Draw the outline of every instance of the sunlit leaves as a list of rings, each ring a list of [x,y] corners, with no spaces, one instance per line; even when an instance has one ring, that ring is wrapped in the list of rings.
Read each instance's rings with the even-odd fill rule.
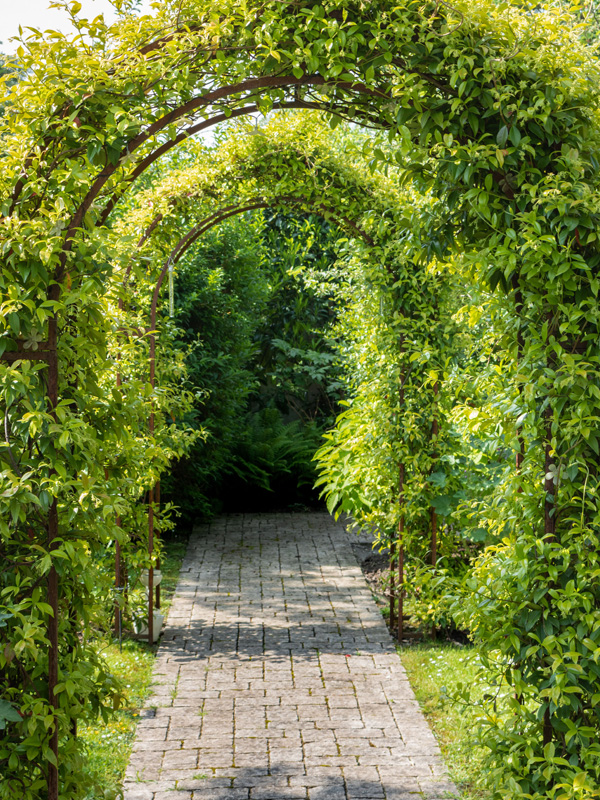
[[[21,600],[31,594],[54,561],[61,573],[64,603],[88,625],[93,587],[91,561],[114,536],[117,511],[132,528],[143,526],[135,502],[187,440],[168,420],[168,412],[184,410],[190,400],[178,385],[186,370],[166,337],[159,386],[153,393],[145,373],[149,289],[181,209],[220,186],[218,197],[247,200],[262,193],[266,180],[277,191],[294,192],[300,176],[311,175],[297,206],[359,220],[372,243],[361,299],[375,333],[357,330],[348,362],[357,365],[353,400],[324,455],[332,469],[332,503],[367,512],[391,534],[396,496],[393,473],[402,457],[415,478],[407,487],[407,513],[418,521],[424,500],[451,494],[427,479],[433,452],[426,442],[432,414],[431,371],[446,381],[454,329],[433,306],[442,280],[426,268],[461,255],[465,278],[503,298],[491,323],[495,348],[479,351],[489,357],[488,388],[459,398],[463,428],[514,451],[526,450],[521,472],[508,474],[483,512],[500,543],[479,562],[469,585],[471,627],[481,638],[482,652],[526,700],[515,704],[513,723],[506,728],[493,712],[486,736],[496,768],[497,798],[583,797],[598,776],[598,753],[590,731],[598,730],[598,669],[587,645],[597,641],[598,418],[599,414],[598,315],[598,64],[595,53],[582,46],[568,9],[556,4],[538,6],[489,2],[446,4],[332,2],[318,4],[173,2],[160,3],[154,16],[135,18],[130,1],[117,4],[124,13],[115,27],[78,17],[79,3],[70,3],[76,35],[28,33],[20,52],[23,77],[11,90],[2,122],[3,168],[0,174],[1,352],[40,351],[53,313],[58,320],[61,410],[49,420],[44,360],[3,363],[0,368],[5,417],[0,504],[0,531],[7,558],[28,563],[5,575],[12,651],[2,656],[9,702],[14,703],[22,676],[9,653],[19,651],[34,686],[43,685],[46,672],[43,606],[20,608]],[[372,180],[324,158],[311,170],[315,147],[294,140],[298,127],[268,145],[262,136],[239,135],[201,175],[181,172],[145,206],[129,214],[129,241],[96,229],[101,213],[131,187],[130,180],[160,146],[164,156],[207,116],[304,103],[328,112],[333,128],[341,117],[386,130],[389,139],[364,145],[373,171],[391,164],[406,168],[399,180],[440,201],[414,225],[415,212],[385,214],[403,194],[390,181]],[[104,709],[115,688],[66,616],[61,629],[71,647],[60,669],[78,675],[77,692],[60,691],[63,794],[78,797],[75,743],[67,737],[69,716]],[[6,721],[10,744],[0,751],[0,771],[9,797],[24,797],[20,776],[30,776],[29,800],[43,793],[37,765],[48,757],[45,733],[52,723],[46,700],[30,690],[19,693],[24,722]],[[153,241],[151,259],[131,248],[159,210],[169,222]],[[61,542],[49,553],[44,514],[55,496],[60,506]],[[552,515],[544,514],[546,475],[556,490]],[[143,432],[151,403],[160,423],[153,438]],[[404,369],[408,376],[403,420],[397,390]],[[129,294],[117,286],[133,256]],[[61,286],[60,305],[46,305],[52,284]],[[118,351],[124,386],[113,394]],[[29,751],[22,744],[26,723],[33,731]],[[557,521],[554,536],[543,536],[551,515]],[[469,319],[474,331],[482,330],[482,317]]]

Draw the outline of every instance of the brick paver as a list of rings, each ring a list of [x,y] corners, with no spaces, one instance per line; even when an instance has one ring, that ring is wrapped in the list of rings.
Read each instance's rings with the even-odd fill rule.
[[[125,785],[125,800],[416,800],[440,800],[456,792],[445,774],[437,743],[420,711],[392,641],[352,552],[351,535],[324,513],[231,515],[194,530],[156,662],[154,693],[142,714]]]

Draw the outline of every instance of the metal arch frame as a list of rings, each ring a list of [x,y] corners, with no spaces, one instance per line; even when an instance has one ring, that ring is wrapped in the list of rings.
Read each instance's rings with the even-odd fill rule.
[[[131,139],[117,163],[98,175],[69,221],[58,266],[54,274],[48,294],[49,300],[58,300],[61,293],[61,284],[68,273],[68,256],[85,214],[110,179],[120,169],[120,160],[140,147],[165,128],[185,115],[246,90],[255,94],[265,89],[319,85],[316,75],[299,80],[283,76],[271,77],[272,84],[265,83],[269,78],[260,78],[210,92],[183,105],[156,121],[144,131]],[[47,341],[41,343],[36,355],[26,352],[19,341],[17,352],[3,355],[4,360],[11,362],[36,358],[48,363],[47,382],[48,412],[55,416],[58,397],[57,317],[49,318]],[[48,636],[50,643],[48,686],[50,706],[57,710],[58,702],[54,694],[57,678],[58,656],[58,579],[53,566],[48,577],[48,601],[53,611],[48,620]],[[160,146],[142,160],[130,176],[123,175],[106,201],[104,212],[96,223],[96,227],[105,223],[117,203],[121,192],[152,163],[171,148]],[[50,552],[58,535],[57,503],[55,498],[48,514],[48,548]],[[551,517],[552,503],[548,498],[555,492],[551,482],[546,482],[545,521],[545,533],[554,535],[555,518]],[[48,799],[58,799],[58,774],[56,766],[50,764],[48,768]],[[146,45],[137,52],[145,53],[157,48],[180,32],[176,29],[170,34]],[[417,73],[442,93],[456,94],[454,90],[442,84],[432,76]],[[328,85],[344,90],[360,92],[364,84],[329,81]],[[55,715],[49,746],[56,756],[58,752],[58,728]],[[10,214],[14,208],[25,185],[26,177],[15,183]],[[341,115],[340,110],[324,104],[320,108],[326,112]],[[387,94],[374,92],[365,87],[366,92],[383,99],[392,99]],[[24,175],[33,163],[33,154],[25,158]],[[216,115],[202,124],[202,128],[216,124]],[[418,72],[407,68],[396,59],[393,65],[410,72]],[[545,454],[547,469],[551,454],[547,444]],[[192,126],[178,135],[191,135]],[[544,740],[546,740],[546,720],[544,720]],[[234,105],[229,116],[238,110]],[[45,138],[42,144],[46,144],[52,139]],[[236,105],[244,100],[232,100]],[[521,464],[517,456],[517,470]]]
[[[292,76],[264,77],[225,87],[188,102],[158,120],[126,144],[116,164],[100,172],[87,194],[69,220],[58,265],[51,280],[47,295],[48,300],[59,301],[61,293],[61,283],[68,274],[67,260],[76,232],[80,227],[85,214],[109,179],[117,172],[121,161],[166,127],[195,109],[206,107],[218,101],[246,90],[253,92],[278,88],[327,85],[380,98],[387,97],[361,84],[328,81],[317,75],[297,79]],[[16,352],[3,353],[0,359],[10,363],[22,360],[42,360],[47,361],[48,411],[55,419],[59,398],[58,328],[56,315],[48,319],[48,339],[39,343],[38,350],[33,352],[24,349],[20,343]],[[47,600],[52,612],[48,617],[47,631],[49,643],[48,690],[48,701],[56,716],[59,705],[55,689],[58,683],[59,644],[58,639],[59,615],[59,583],[57,570],[52,566],[47,579]],[[177,139],[162,144],[142,160],[132,176],[124,176],[122,188],[126,192],[133,181],[161,156],[189,136],[215,125],[232,116],[248,115],[257,111],[257,103],[232,110],[230,114],[217,114],[183,131]],[[48,512],[47,532],[47,547],[52,552],[59,537],[58,505],[55,498]],[[58,767],[49,761],[47,778],[48,800],[58,800]],[[312,109],[339,115],[337,110],[324,104],[290,101],[279,105],[280,108],[297,108]],[[94,225],[95,230],[105,224],[123,193],[115,190],[107,202],[105,210]],[[15,186],[8,215],[13,213],[26,182],[26,177],[21,177]],[[58,762],[58,726],[55,722],[50,735],[49,746]],[[25,159],[24,173],[31,164],[32,155]],[[152,633],[152,615],[149,619],[149,639]],[[117,552],[117,561],[120,562],[120,548]]]
[[[350,94],[362,94],[377,100],[392,100],[391,95],[368,87],[364,83],[327,80],[319,75],[307,75],[297,79],[291,75],[259,77],[222,87],[193,99],[164,115],[126,143],[116,163],[98,173],[89,190],[67,223],[58,264],[51,279],[47,294],[47,300],[56,301],[60,299],[63,281],[69,273],[67,262],[77,231],[81,229],[84,216],[99,196],[103,188],[119,169],[123,160],[170,125],[187,115],[246,92],[246,101],[251,101],[259,94],[274,89],[293,89],[295,93],[302,87],[331,87]],[[216,114],[181,131],[176,138],[157,147],[139,163],[129,176],[124,176],[108,198],[105,207],[94,224],[95,230],[106,223],[120,198],[129,188],[132,182],[160,157],[186,138],[229,118],[251,114],[259,110],[258,103],[236,107],[245,100],[241,97],[227,113]],[[48,412],[55,418],[59,400],[58,327],[56,315],[48,318],[48,333],[46,341],[41,341],[35,354],[25,350],[19,341],[17,351],[3,354],[0,359],[9,362],[21,360],[43,360],[47,362]],[[48,700],[56,715],[59,704],[54,690],[58,682],[58,665],[59,581],[55,568],[51,567],[48,578],[47,599],[52,612],[49,616],[47,629],[49,642]],[[273,105],[279,108],[299,108],[319,110],[343,118],[347,104],[321,103],[295,99]],[[55,498],[48,513],[47,546],[51,552],[59,535],[57,502]],[[34,156],[30,153],[25,159],[22,176],[15,184],[8,216],[13,213],[27,180],[27,171],[31,166]],[[49,762],[47,780],[48,800],[58,800],[58,766]],[[50,736],[50,749],[58,761],[58,725],[55,721]],[[358,110],[355,115],[366,126],[383,127],[382,123],[373,119],[364,111]],[[156,49],[170,37],[163,37],[139,49],[141,53]],[[48,144],[52,137],[45,137],[43,145]],[[149,618],[149,633],[153,620]]]
[[[308,206],[337,220],[365,242],[370,247],[375,245],[374,240],[353,221],[320,202],[312,201],[301,195],[277,195],[270,198],[258,197],[225,206],[201,220],[193,226],[176,242],[164,263],[158,276],[153,290],[149,320],[149,326],[145,332],[149,339],[149,382],[154,392],[156,379],[156,326],[159,295],[167,273],[185,254],[204,233],[229,218],[250,211],[279,206]],[[154,550],[155,534],[155,504],[159,505],[160,491],[160,481],[149,490],[148,509],[148,552],[151,559]],[[154,638],[153,616],[154,612],[154,568],[150,561],[148,579],[148,643],[152,645]],[[163,220],[163,214],[158,214],[154,218],[136,245],[136,251],[140,250]],[[121,587],[121,551],[117,542],[115,564],[115,583],[118,592]],[[152,400],[148,424],[149,435],[154,435],[155,425],[154,404]],[[127,288],[131,267],[130,259],[122,283],[123,290]],[[157,587],[156,607],[159,607],[160,600],[159,587]],[[121,376],[117,370],[116,385],[121,386]],[[123,297],[119,301],[119,308],[123,310]],[[117,602],[116,613],[120,615],[120,608]]]
[[[118,170],[123,159],[130,156],[140,147],[170,125],[192,112],[246,91],[249,99],[258,92],[281,88],[317,87],[330,86],[347,91],[387,100],[392,98],[388,95],[374,90],[361,83],[352,83],[340,81],[328,81],[318,74],[299,78],[287,76],[266,76],[223,87],[190,100],[157,120],[146,129],[128,141],[121,152],[115,164],[101,170],[84,198],[68,223],[59,265],[54,276],[55,281],[60,282],[66,271],[66,261],[77,229],[81,227],[85,215],[107,182]],[[156,160],[189,136],[213,126],[231,117],[248,115],[257,111],[257,103],[239,108],[233,108],[228,116],[224,113],[213,116],[185,130],[174,139],[162,144],[142,160],[130,176],[123,176],[126,186],[138,177]],[[320,110],[337,115],[342,111],[324,105],[296,100],[280,104],[279,108],[300,108]],[[96,227],[105,223],[119,198],[119,193],[114,191],[108,201],[108,212],[102,215],[96,223]],[[12,211],[17,198],[13,198]]]

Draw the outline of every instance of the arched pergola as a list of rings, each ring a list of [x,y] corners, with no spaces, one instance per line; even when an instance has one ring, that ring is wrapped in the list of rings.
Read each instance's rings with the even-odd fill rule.
[[[444,205],[444,220],[432,218],[427,230],[429,255],[464,248],[480,276],[506,293],[512,312],[507,330],[520,414],[508,437],[516,445],[516,478],[506,497],[517,523],[492,571],[480,570],[481,588],[495,586],[477,622],[503,657],[502,675],[535,705],[517,704],[510,736],[498,725],[489,737],[510,791],[539,798],[544,786],[585,788],[588,772],[597,783],[600,768],[589,737],[600,729],[596,654],[599,640],[597,570],[600,396],[598,363],[598,66],[592,53],[580,44],[571,16],[557,8],[396,4],[333,1],[323,6],[292,2],[204,4],[172,1],[151,17],[127,16],[109,30],[98,20],[77,22],[80,35],[72,40],[31,37],[20,59],[26,75],[9,96],[10,110],[2,126],[3,169],[0,181],[3,315],[0,330],[5,431],[0,511],[3,558],[16,569],[16,583],[4,576],[8,626],[13,649],[3,656],[8,700],[18,702],[22,719],[0,756],[7,796],[34,799],[46,782],[49,800],[59,798],[59,737],[62,795],[77,796],[76,747],[68,725],[88,701],[100,707],[109,681],[59,609],[83,610],[85,592],[76,576],[87,556],[74,542],[100,543],[113,534],[119,505],[118,470],[110,478],[100,521],[95,478],[104,472],[109,442],[129,412],[107,400],[106,442],[101,442],[92,421],[104,401],[93,374],[107,344],[100,318],[106,283],[113,271],[106,230],[151,166],[189,136],[231,117],[280,109],[317,109],[333,122],[343,118],[390,133],[391,153],[421,185],[429,187]],[[83,663],[90,665],[73,699],[60,677]],[[30,640],[19,633],[24,601],[35,634]],[[18,759],[28,748],[45,762],[32,768]],[[41,665],[38,647],[47,633],[49,659]],[[389,154],[373,145],[371,161],[385,161]],[[59,648],[59,623],[71,631]]]
[[[267,208],[317,213],[331,220],[362,246],[362,258],[368,262],[378,281],[391,287],[406,268],[401,252],[394,252],[395,239],[406,234],[406,209],[417,197],[397,193],[390,182],[380,176],[375,178],[345,163],[328,140],[326,129],[319,125],[317,119],[282,116],[260,129],[234,128],[220,148],[198,159],[192,167],[171,172],[162,183],[141,195],[135,207],[115,230],[116,238],[134,242],[133,250],[126,248],[122,257],[127,265],[116,277],[123,293],[119,301],[121,311],[131,288],[132,266],[141,257],[158,266],[149,269],[150,291],[147,329],[149,381],[154,391],[156,384],[156,338],[158,305],[166,277],[204,233],[235,215]],[[427,320],[421,320],[420,335],[413,330],[410,343],[400,344],[402,333],[398,334],[399,348],[410,355],[426,347],[424,336],[431,337],[439,321],[440,311],[436,298],[426,296],[427,279],[424,272],[414,293],[403,298],[403,315],[409,318],[416,308],[428,307]],[[425,414],[423,439],[418,442],[399,436],[404,445],[423,461],[430,436],[429,421]],[[160,493],[158,484],[150,490],[148,547],[153,553],[155,502]],[[149,569],[149,641],[153,640],[153,569]],[[423,384],[424,370],[433,366],[428,362],[412,368],[411,386]],[[436,541],[436,512],[431,508],[431,559],[435,563]],[[151,406],[148,423],[150,436],[155,432],[155,414]],[[400,591],[398,619],[400,639],[402,630],[402,595]],[[438,440],[438,420],[433,410],[434,426],[431,436]],[[433,407],[437,402],[438,386],[430,399]],[[395,613],[395,594],[391,594],[391,615]],[[117,588],[122,584],[117,557]],[[400,536],[399,551],[402,560],[405,546]],[[414,279],[419,272],[414,264],[409,269]],[[405,469],[402,458],[396,468],[403,474]],[[404,529],[404,514],[400,512],[400,525]],[[400,565],[399,586],[402,582],[402,569]],[[118,372],[115,380],[122,385]],[[256,195],[258,185],[263,194]]]

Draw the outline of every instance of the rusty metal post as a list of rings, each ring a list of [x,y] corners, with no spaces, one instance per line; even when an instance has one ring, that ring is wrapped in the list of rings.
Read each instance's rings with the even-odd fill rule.
[[[148,551],[150,559],[148,578],[148,639],[149,645],[153,645],[154,633],[153,615],[154,611],[154,602],[153,567],[152,560],[154,548],[154,486],[149,491],[148,520]],[[150,384],[154,392],[155,383],[156,339],[155,335],[158,292],[168,268],[169,260],[163,270],[155,288],[151,309],[149,350],[150,372]],[[155,428],[154,400],[152,396],[151,401],[151,409],[149,419],[149,433],[153,437]]]
[[[154,607],[153,566],[151,561],[150,562],[148,573],[148,641],[149,645],[153,645],[154,631],[153,619]],[[148,518],[149,531],[148,544],[148,552],[151,559],[153,554],[154,544],[154,491],[152,487],[149,491]]]
[[[401,643],[403,636],[403,611],[404,589],[404,538],[405,528],[404,497],[405,465],[403,462],[398,465],[398,499],[399,511],[398,534],[398,607],[397,630],[398,642]],[[403,363],[401,366],[399,396],[399,414],[401,414],[404,405],[405,395],[405,391],[404,387],[406,376]],[[404,336],[402,335],[400,339],[400,344],[399,353],[402,360],[404,355]]]
[[[392,540],[390,543],[390,547],[389,592],[389,625],[391,632],[394,628],[395,622],[395,566],[394,562],[395,548],[395,544]]]
[[[405,519],[402,507],[404,503],[404,490],[405,466],[403,463],[399,465],[399,504],[401,508],[398,530],[398,612],[397,631],[399,644],[402,642],[403,634],[403,619],[404,581],[404,537]]]
[[[48,617],[47,633],[50,644],[49,651],[48,674],[48,701],[54,713],[54,720],[50,740],[50,749],[56,760],[56,765],[48,761],[48,776],[47,780],[48,800],[58,800],[59,793],[58,780],[58,697],[55,693],[55,689],[58,683],[58,662],[59,656],[58,633],[58,600],[59,586],[57,570],[52,566],[48,575],[47,584],[47,595],[48,603],[53,612]],[[51,552],[55,547],[55,542],[58,536],[58,521],[57,502],[55,498],[50,510],[48,525],[48,548]]]
[[[519,365],[521,361],[525,344],[521,325],[523,305],[523,295],[519,285],[518,275],[514,274],[512,280],[512,285],[515,292],[515,311],[518,326],[517,333],[517,355],[516,364]],[[519,449],[516,454],[515,464],[517,473],[521,471],[525,453],[525,442],[522,434],[517,433],[517,438],[519,445]],[[519,486],[518,492],[522,493],[522,488]],[[519,387],[519,395],[522,391]]]
[[[119,596],[121,585],[121,550],[118,538],[115,541],[115,578],[114,627],[114,632],[121,643],[122,620]],[[116,515],[116,526],[120,528],[121,524],[120,516]],[[109,478],[109,473],[106,467],[104,469],[105,480],[108,482]],[[117,371],[117,386],[120,386],[120,375]]]
[[[430,510],[431,538],[431,566],[435,568],[437,561],[437,515],[433,506]]]
[[[160,481],[158,481],[155,487],[155,515],[158,515],[160,512],[160,489],[161,491]],[[156,586],[155,606],[157,610],[161,608],[161,584]],[[160,569],[161,567],[161,561],[159,557],[157,560],[157,568]],[[155,531],[155,537],[159,535]]]
[[[115,634],[118,638],[121,647],[122,642],[122,612],[120,599],[121,583],[121,549],[119,541],[115,540],[115,545]],[[119,389],[122,384],[120,370],[117,365],[116,380],[116,385]],[[120,516],[116,516],[116,523],[117,527],[121,528],[121,521]],[[118,304],[119,310],[123,311],[123,301],[121,297]],[[120,349],[117,353],[117,364],[119,364],[121,357]]]
[[[437,535],[438,528],[437,521],[437,515],[435,509],[431,506],[430,511],[431,541],[430,546],[431,566],[435,568],[437,561],[437,544],[438,546]],[[435,470],[438,457],[438,445],[439,425],[437,412],[435,409],[432,424],[431,436],[433,441],[433,447],[431,473]],[[439,392],[439,382],[434,383],[434,400],[436,400]]]
[[[544,528],[545,538],[549,541],[556,542],[556,488],[553,477],[556,466],[556,462],[552,454],[552,424],[553,410],[549,404],[544,412],[545,426],[544,459],[544,470],[545,474],[544,485]],[[549,701],[543,716],[543,742],[544,746],[550,743],[554,735]]]
[[[122,614],[120,598],[121,586],[121,548],[118,539],[115,543],[115,595],[115,627],[114,631],[120,642],[122,637]],[[117,526],[121,528],[120,519],[117,516]]]
[[[544,464],[545,479],[544,480],[544,490],[545,494],[544,503],[544,531],[545,535],[551,541],[555,541],[556,529],[556,500],[555,495],[556,489],[553,475],[556,468],[556,462],[552,454],[552,419],[553,413],[552,408],[549,404],[544,413],[545,423]]]

